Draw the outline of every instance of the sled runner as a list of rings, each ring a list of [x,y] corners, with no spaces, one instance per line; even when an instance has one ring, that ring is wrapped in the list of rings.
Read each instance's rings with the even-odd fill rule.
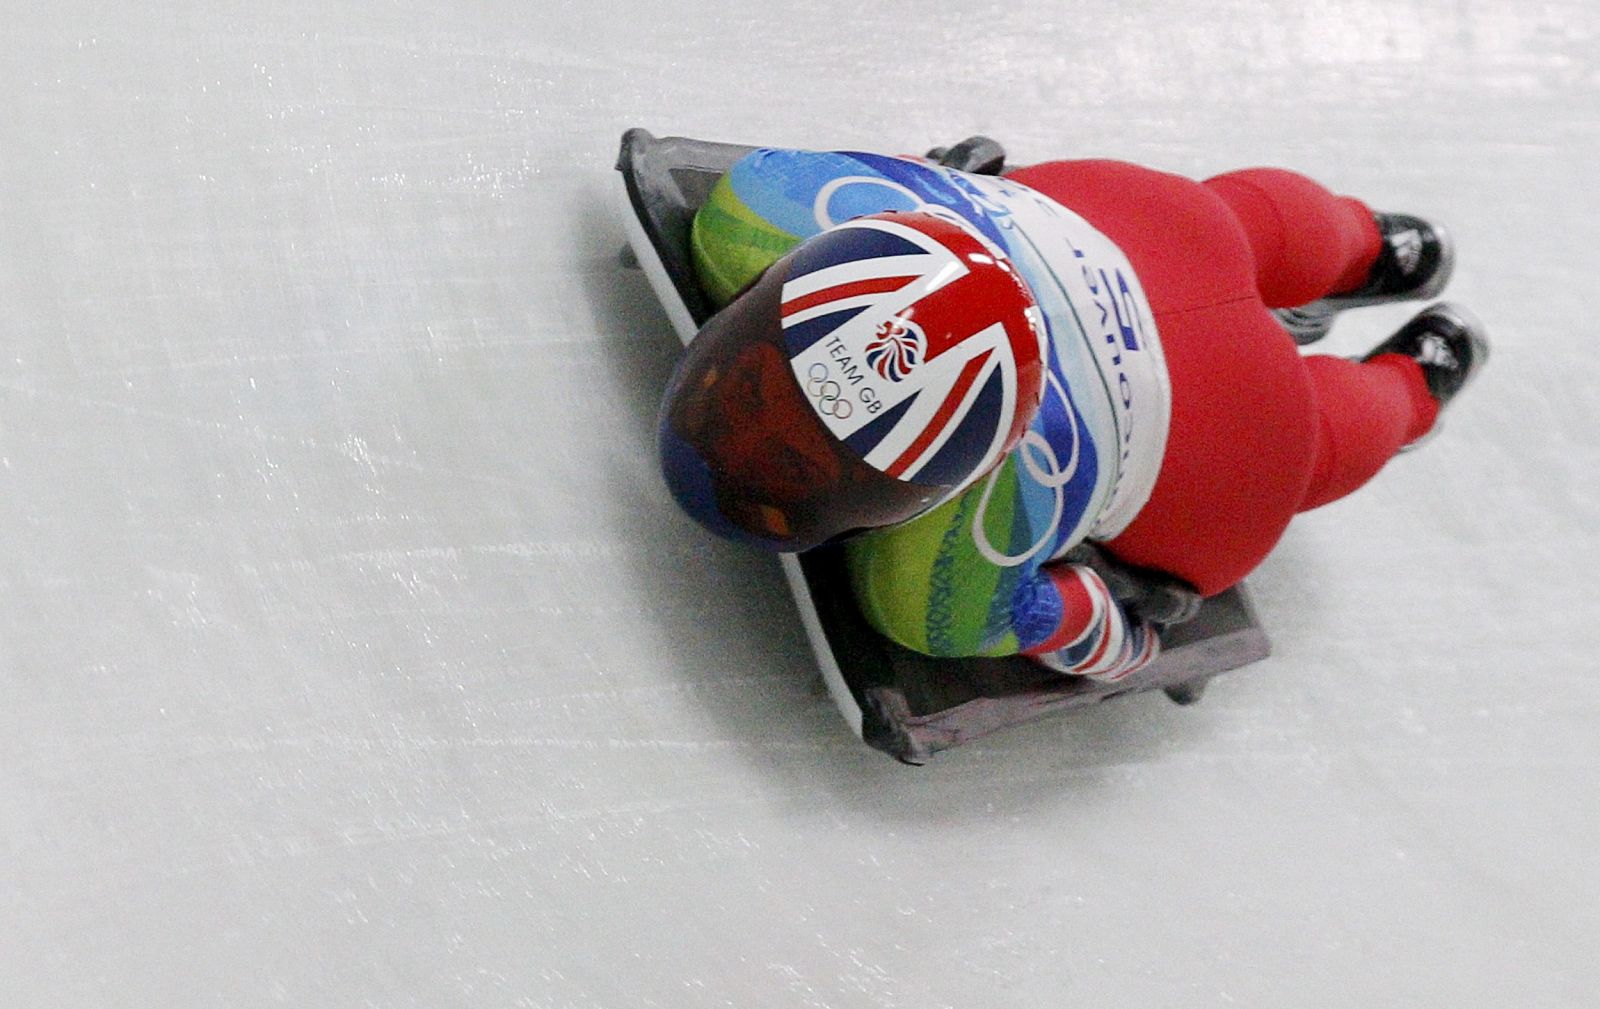
[[[1145,668],[1113,684],[1055,673],[1023,657],[942,659],[921,655],[894,644],[869,627],[856,608],[840,547],[828,545],[800,554],[782,554],[781,563],[828,690],[848,724],[866,743],[908,763],[922,763],[937,751],[965,743],[1000,728],[1132,692],[1159,688],[1180,705],[1196,701],[1209,678],[1265,657],[1270,647],[1242,585],[1204,602],[1196,618],[1163,631],[1161,657]],[[617,165],[626,187],[625,223],[631,254],[647,277],[682,342],[689,343],[715,308],[697,283],[691,261],[689,238],[692,219],[716,180],[752,147],[672,137],[658,138],[639,128],[624,133]],[[991,175],[1001,169],[1004,154],[994,141],[979,137],[929,153],[948,167]]]

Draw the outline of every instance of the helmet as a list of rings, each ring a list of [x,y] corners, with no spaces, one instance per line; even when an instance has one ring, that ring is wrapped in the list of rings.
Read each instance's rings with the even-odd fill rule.
[[[1005,253],[953,214],[926,208],[857,218],[811,237],[770,267],[752,286],[710,320],[690,344],[668,387],[660,419],[660,445],[665,479],[681,507],[712,532],[780,551],[801,551],[857,530],[893,524],[915,517],[980,478],[1016,444],[1039,406],[1043,386],[1044,326],[1033,296]]]

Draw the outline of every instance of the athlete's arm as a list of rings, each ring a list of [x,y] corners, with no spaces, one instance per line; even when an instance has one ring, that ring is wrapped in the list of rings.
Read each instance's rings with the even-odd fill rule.
[[[1013,626],[1020,646],[1019,651],[1060,672],[1088,676],[1097,680],[1117,681],[1143,668],[1160,653],[1159,637],[1154,626],[1147,621],[1131,618],[1098,574],[1085,564],[1056,563],[1040,568],[1033,577],[1023,582],[1013,597]]]
[[[1091,564],[1103,561],[1084,550],[1072,557],[1077,563],[1059,561],[1037,567],[1027,562],[1004,566],[985,559],[972,534],[983,487],[973,487],[928,515],[899,526],[872,532],[847,544],[846,555],[854,592],[864,617],[879,632],[910,650],[938,657],[1029,655],[1058,671],[1115,680],[1136,671],[1156,656],[1160,646],[1152,624],[1130,615]],[[1025,512],[996,518],[1008,529],[1027,516]],[[1114,565],[1103,565],[1113,578],[1118,574]]]
[[[698,281],[716,306],[726,305],[799,242],[852,217],[888,211],[915,209],[922,201],[904,185],[887,178],[861,158],[905,172],[918,172],[908,161],[866,155],[781,149],[758,149],[740,159],[716,182],[705,203],[696,212],[690,235],[691,253]]]

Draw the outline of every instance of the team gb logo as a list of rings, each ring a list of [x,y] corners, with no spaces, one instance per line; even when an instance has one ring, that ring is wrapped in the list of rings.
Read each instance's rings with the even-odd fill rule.
[[[885,379],[898,382],[908,376],[924,359],[926,348],[926,338],[920,327],[912,321],[896,316],[885,320],[876,328],[874,338],[867,343],[864,349],[865,362]]]

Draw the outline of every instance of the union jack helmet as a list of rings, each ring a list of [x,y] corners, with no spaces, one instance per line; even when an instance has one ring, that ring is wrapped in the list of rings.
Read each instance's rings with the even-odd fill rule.
[[[802,242],[703,328],[680,363],[668,390],[660,427],[663,465],[669,486],[686,511],[717,533],[786,551],[806,549],[849,532],[904,522],[988,473],[1020,439],[1042,400],[1045,327],[1031,292],[1004,252],[955,215],[936,208],[857,217]]]

